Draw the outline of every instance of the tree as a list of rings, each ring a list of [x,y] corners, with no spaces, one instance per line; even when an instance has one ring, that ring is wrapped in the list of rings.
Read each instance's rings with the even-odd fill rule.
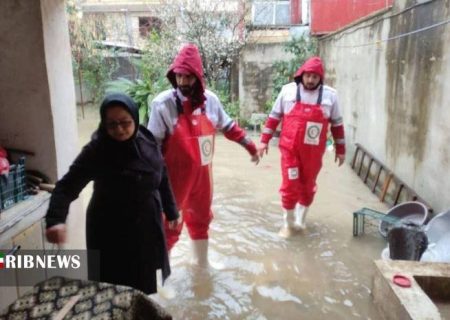
[[[221,79],[229,77],[228,73],[232,65],[237,59],[241,49],[246,41],[246,35],[244,31],[244,19],[248,10],[243,0],[228,1],[212,0],[207,1],[201,0],[161,0],[162,4],[156,12],[157,16],[162,20],[162,29],[165,33],[165,41],[169,40],[173,47],[177,48],[184,42],[191,42],[197,45],[203,59],[203,65],[205,72],[205,78],[210,83],[216,83]]]
[[[140,120],[145,123],[147,116],[147,105],[160,90],[171,87],[166,78],[166,71],[176,55],[178,50],[184,43],[191,42],[198,46],[202,59],[207,85],[218,93],[225,108],[233,116],[239,115],[238,103],[231,101],[229,89],[230,73],[232,64],[237,61],[241,49],[247,40],[244,31],[244,18],[247,11],[243,0],[225,1],[211,0],[207,1],[195,0],[162,0],[152,14],[159,19],[158,27],[151,31],[148,36],[141,60],[134,62],[139,71],[139,80],[131,81],[123,79],[110,83],[109,90],[120,90],[129,94],[139,103],[140,111]]]
[[[100,20],[87,17],[82,18],[82,11],[75,5],[73,1],[67,2],[67,8],[69,23],[69,31],[72,54],[74,77],[79,87],[83,119],[84,117],[84,110],[85,98],[82,85],[86,85],[97,102],[103,94],[105,85],[116,68],[115,60],[111,57],[112,52],[101,47],[99,40],[104,39],[105,35],[105,28]]]
[[[148,106],[150,101],[160,92],[171,87],[166,77],[166,72],[173,56],[176,52],[175,48],[169,45],[168,39],[171,35],[162,36],[156,32],[151,32],[147,40],[147,44],[140,59],[133,59],[132,62],[138,71],[138,78],[134,80],[130,80],[123,78],[108,82],[106,92],[123,92],[131,96],[137,104],[139,108],[139,112],[140,122],[145,124],[148,120]],[[167,41],[162,41],[163,37]]]

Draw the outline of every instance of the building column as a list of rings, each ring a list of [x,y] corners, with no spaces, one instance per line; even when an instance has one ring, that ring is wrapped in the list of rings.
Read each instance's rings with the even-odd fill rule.
[[[302,18],[301,9],[301,0],[290,0],[290,4],[291,24],[301,24],[302,22],[301,16]]]

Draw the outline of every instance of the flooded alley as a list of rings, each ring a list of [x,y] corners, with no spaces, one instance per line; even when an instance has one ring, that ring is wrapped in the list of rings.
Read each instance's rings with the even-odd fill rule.
[[[374,259],[378,259],[386,243],[376,232],[358,237],[352,236],[352,212],[362,207],[368,207],[382,211],[386,209],[354,173],[348,164],[339,168],[334,162],[334,154],[327,151],[324,160],[324,167],[319,176],[318,193],[307,219],[307,230],[291,239],[285,240],[278,236],[282,221],[278,189],[280,184],[279,151],[274,144],[258,166],[251,163],[247,153],[238,145],[219,135],[216,140],[214,167],[214,200],[213,209],[215,217],[211,226],[209,255],[211,267],[208,271],[194,269],[190,264],[190,249],[188,236],[185,230],[171,255],[172,274],[161,293],[152,296],[177,319],[379,319],[378,313],[372,302],[371,291]],[[88,110],[89,116],[79,122],[81,141],[86,141],[97,124],[95,110]],[[76,230],[71,235],[72,243],[82,242],[84,237],[75,236],[84,230],[84,219],[72,217],[72,225]],[[86,188],[85,197],[90,192]]]
[[[86,228],[90,237],[89,247],[102,255],[101,264],[89,259],[89,279],[132,285],[146,293],[155,301],[177,320],[194,320],[403,319],[399,312],[421,311],[416,319],[430,319],[430,307],[438,319],[450,319],[450,151],[450,49],[450,0],[286,0],[282,1],[206,0],[0,0],[1,53],[0,116],[0,269],[28,249],[47,256],[63,255],[62,249],[87,251]],[[286,239],[278,235],[284,219],[279,191],[282,178],[277,130],[282,122],[284,146],[309,159],[297,159],[286,151],[283,160],[285,179],[284,208],[292,208],[301,189],[301,202],[308,205],[314,185],[307,179],[318,173],[317,155],[332,136],[338,152],[326,149],[317,183],[317,192],[308,212],[305,229]],[[196,241],[197,260],[201,265],[208,249],[208,268],[192,265],[191,243],[186,226],[169,254],[165,251],[159,211],[165,210],[175,239],[179,234],[177,216],[166,181],[170,180],[198,240],[203,240],[210,209],[213,213],[208,242]],[[39,311],[48,301],[27,300],[26,289],[54,275],[52,267],[36,265],[40,275],[27,284],[23,266],[11,267],[13,284],[0,290],[0,309],[27,301],[27,308]],[[247,150],[257,159],[254,147],[228,118],[264,131],[263,141],[269,143],[269,151],[256,166]],[[140,120],[148,119],[155,137],[167,145],[169,180],[153,139],[135,130]],[[80,153],[100,124],[99,101],[112,92],[126,92],[129,97],[114,98],[103,106],[101,130],[97,141]],[[43,310],[51,315],[64,309],[75,310],[77,301],[67,305],[68,295],[53,298],[55,308]],[[389,251],[375,218],[397,227],[392,233],[387,226],[384,231],[390,242]],[[80,302],[98,318],[103,311],[113,314],[115,305],[106,310]],[[159,267],[167,277],[169,255],[171,272],[164,285],[153,276]],[[286,221],[300,226],[301,217],[286,209]],[[384,216],[390,208],[412,201],[421,208],[412,210],[409,204]],[[359,228],[354,228],[353,213],[363,208],[375,209],[360,212]],[[95,198],[86,224],[86,213],[94,186],[95,179]],[[260,133],[246,127],[248,134],[258,146]],[[351,167],[355,149],[358,170],[370,188]],[[213,171],[213,202],[210,206],[211,194],[209,163]],[[417,292],[429,302],[429,309],[417,297]],[[410,263],[380,260],[382,256]],[[72,278],[86,278],[84,270]],[[91,276],[97,267],[101,278]],[[406,296],[414,308],[408,308]]]
[[[333,162],[334,156],[327,151],[324,168],[319,177],[319,189],[316,200],[307,219],[307,231],[291,239],[285,240],[278,236],[282,221],[278,189],[280,182],[279,155],[277,147],[273,146],[256,168],[249,160],[246,152],[237,145],[219,136],[216,141],[216,149],[214,165],[215,192],[213,209],[215,214],[210,233],[210,257],[211,269],[207,272],[198,272],[189,265],[190,253],[188,237],[186,232],[171,254],[173,274],[168,281],[169,290],[177,291],[176,295],[165,298],[160,294],[156,298],[177,319],[378,319],[377,312],[372,304],[371,285],[373,268],[372,259],[378,259],[386,242],[374,233],[357,238],[352,237],[352,212],[364,206],[385,210],[383,206],[347,165],[340,168]]]

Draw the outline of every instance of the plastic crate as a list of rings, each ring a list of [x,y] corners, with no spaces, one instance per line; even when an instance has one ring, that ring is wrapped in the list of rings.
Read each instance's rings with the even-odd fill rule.
[[[0,212],[5,210],[17,203],[27,198],[26,180],[25,173],[25,157],[20,157],[19,162],[10,166],[10,171],[7,177],[3,176],[0,176]]]

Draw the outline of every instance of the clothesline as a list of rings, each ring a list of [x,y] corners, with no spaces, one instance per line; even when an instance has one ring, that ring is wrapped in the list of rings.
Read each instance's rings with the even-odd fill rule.
[[[398,35],[384,39],[381,39],[377,41],[360,44],[354,45],[336,45],[333,47],[344,48],[352,48],[369,46],[373,45],[377,45],[383,42],[386,42],[394,40],[408,36],[418,33],[426,31],[450,23],[450,19],[444,21],[425,27],[412,31]]]

